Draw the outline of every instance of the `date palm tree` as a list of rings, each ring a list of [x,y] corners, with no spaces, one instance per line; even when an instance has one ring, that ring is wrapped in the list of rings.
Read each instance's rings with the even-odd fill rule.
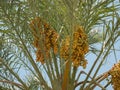
[[[119,30],[120,20],[119,14],[120,2],[117,0],[0,0],[0,62],[0,89],[9,90],[96,90],[97,87],[102,90],[106,90],[108,88],[112,85],[114,90],[119,90],[120,86],[119,76],[120,68],[120,64],[117,59],[117,54],[115,53],[119,51],[118,45],[120,32]],[[99,73],[102,67],[108,60],[107,58],[112,54],[116,61],[116,64],[107,71],[103,71],[102,73]]]

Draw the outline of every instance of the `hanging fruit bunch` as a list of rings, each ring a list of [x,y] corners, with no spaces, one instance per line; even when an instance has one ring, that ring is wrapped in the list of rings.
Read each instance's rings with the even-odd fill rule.
[[[35,48],[36,46],[37,51],[36,52],[36,60],[41,62],[43,65],[46,58],[47,60],[50,56],[50,50],[52,49],[55,55],[56,53],[57,55],[58,47],[58,39],[59,35],[58,34],[55,30],[51,28],[49,24],[44,21],[39,17],[37,17],[30,22],[30,26],[33,31],[32,30],[34,38],[34,43],[33,41]]]
[[[36,48],[37,49],[36,54],[36,60],[41,62],[43,64],[45,60],[46,58],[47,60],[50,56],[50,50],[52,49],[55,55],[56,54],[58,53],[58,41],[59,35],[55,30],[51,28],[49,24],[44,21],[39,17],[38,17],[34,19],[33,19],[30,24],[31,29],[33,30],[32,33],[33,31],[34,41],[34,45]],[[74,32],[72,38],[73,36],[73,40],[71,42],[71,37],[69,36],[65,36],[67,37],[63,39],[61,43],[60,53],[61,59],[62,57],[65,61],[69,59],[73,62],[73,66],[79,67],[77,66],[83,66],[85,69],[87,62],[87,60],[85,58],[85,54],[89,51],[89,47],[88,42],[87,35],[84,30],[82,26],[75,26],[74,28]],[[70,56],[71,58],[68,57]]]
[[[79,65],[84,67],[85,68],[87,63],[86,59],[84,57],[85,55],[88,51],[89,47],[87,37],[87,33],[86,35],[84,29],[80,26],[75,26],[73,35],[73,39],[71,42],[70,37],[71,36],[67,36],[65,39],[65,40],[62,41],[62,44],[60,52],[61,57],[65,59],[66,60],[70,59],[69,57],[71,56],[71,61],[72,59],[73,65],[74,66],[78,67]]]
[[[111,78],[114,90],[120,90],[120,62],[116,64],[115,64],[109,72],[109,74],[113,77]]]

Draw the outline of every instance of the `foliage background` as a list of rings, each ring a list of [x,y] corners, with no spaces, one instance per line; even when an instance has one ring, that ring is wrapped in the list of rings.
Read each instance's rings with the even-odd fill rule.
[[[62,40],[68,35],[72,35],[73,31],[72,30],[73,25],[78,25],[83,26],[88,36],[89,42],[89,51],[86,55],[88,62],[86,69],[79,67],[75,71],[71,67],[71,74],[69,74],[70,84],[65,86],[68,90],[72,90],[76,88],[76,90],[89,90],[97,87],[104,90],[111,86],[111,78],[107,76],[107,80],[102,80],[99,82],[98,76],[102,75],[105,71],[98,73],[102,68],[103,64],[108,65],[107,62],[118,62],[118,56],[115,52],[119,53],[120,46],[119,45],[119,37],[120,33],[119,28],[120,21],[119,12],[120,4],[118,0],[0,0],[0,57],[0,83],[1,89],[4,88],[14,90],[18,89],[29,90],[39,90],[37,89],[44,90],[64,90],[62,86],[63,78],[60,78],[60,75],[64,73],[65,71],[66,62],[60,59],[52,63],[48,61],[48,63],[43,65],[42,66],[40,62],[36,62],[35,59],[36,58],[35,53],[36,50],[33,45],[33,35],[29,25],[30,21],[36,17],[40,17],[51,25],[61,37]],[[112,54],[113,61],[110,61],[109,58]],[[56,57],[60,58],[59,53]],[[101,83],[106,83],[102,86]],[[72,76],[73,71],[75,75]],[[56,64],[57,62],[57,66],[55,66]],[[78,86],[74,86],[78,84]],[[54,77],[51,79],[49,78]]]

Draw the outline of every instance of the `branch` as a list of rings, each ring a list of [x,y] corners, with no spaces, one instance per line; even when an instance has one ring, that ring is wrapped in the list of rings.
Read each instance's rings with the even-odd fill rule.
[[[22,85],[12,81],[4,80],[0,80],[0,82],[7,83],[18,87],[19,88],[23,89],[23,86]]]

